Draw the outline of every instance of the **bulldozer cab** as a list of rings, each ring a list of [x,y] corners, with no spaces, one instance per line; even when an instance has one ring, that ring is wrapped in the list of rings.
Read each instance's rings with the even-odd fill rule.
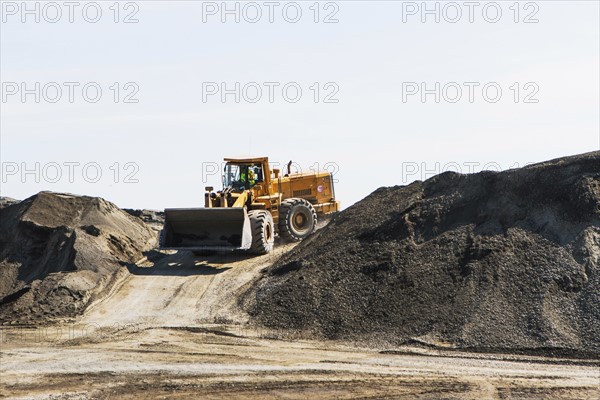
[[[265,172],[262,163],[232,163],[228,162],[224,168],[223,183],[224,189],[230,188],[233,192],[241,192],[252,188],[257,184],[264,182]]]

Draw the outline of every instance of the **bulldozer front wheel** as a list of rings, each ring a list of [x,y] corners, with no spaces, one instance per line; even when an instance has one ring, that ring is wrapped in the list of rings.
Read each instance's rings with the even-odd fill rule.
[[[302,240],[314,232],[316,226],[317,220],[316,212],[311,204],[307,200],[298,198],[292,198],[282,201],[279,210],[279,235],[283,238],[288,240],[297,241]]]
[[[248,212],[252,234],[252,244],[250,250],[253,254],[264,254],[268,253],[273,249],[274,239],[274,225],[272,216],[268,211],[260,210],[252,210]]]

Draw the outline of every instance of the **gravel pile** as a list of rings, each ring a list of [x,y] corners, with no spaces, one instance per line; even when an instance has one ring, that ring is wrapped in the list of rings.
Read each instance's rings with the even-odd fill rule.
[[[99,198],[47,192],[42,192],[21,202],[6,201],[0,211],[0,324],[37,323],[49,319],[73,316],[82,312],[92,299],[108,290],[121,273],[127,273],[126,264],[137,262],[144,253],[157,245],[157,233],[140,218],[133,216],[107,201]]]
[[[268,268],[240,301],[257,322],[272,328],[289,330],[305,336],[402,344],[416,342],[437,346],[483,350],[531,351],[600,354],[600,167],[600,152],[593,152],[503,172],[485,172],[467,175],[450,172],[405,186],[380,188],[364,199],[336,216],[331,223]]]

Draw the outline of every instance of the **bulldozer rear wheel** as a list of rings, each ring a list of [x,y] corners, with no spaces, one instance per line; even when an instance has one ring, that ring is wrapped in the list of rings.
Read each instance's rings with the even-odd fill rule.
[[[290,198],[281,202],[279,210],[279,221],[278,225],[279,235],[286,240],[299,241],[305,238],[314,232],[317,222],[317,217],[316,212],[311,204],[307,200],[298,198]]]
[[[264,254],[268,253],[273,249],[274,239],[274,225],[272,216],[268,211],[260,210],[252,210],[248,212],[252,234],[252,244],[250,250],[253,254]]]

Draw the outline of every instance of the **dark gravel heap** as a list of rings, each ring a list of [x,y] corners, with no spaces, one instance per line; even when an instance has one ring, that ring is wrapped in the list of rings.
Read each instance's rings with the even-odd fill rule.
[[[119,273],[127,270],[124,266],[143,258],[143,252],[156,247],[157,233],[142,220],[120,209],[115,205],[101,198],[48,192],[42,192],[21,202],[10,202],[0,209],[0,324],[37,323],[51,319],[73,316],[81,313],[93,298],[109,289]]]
[[[600,151],[555,160],[514,170],[463,175],[450,172],[405,186],[380,188],[364,199],[336,216],[330,224],[302,243],[267,270],[241,301],[257,322],[272,328],[287,329],[305,336],[391,343],[420,342],[438,346],[490,350],[600,353]]]

